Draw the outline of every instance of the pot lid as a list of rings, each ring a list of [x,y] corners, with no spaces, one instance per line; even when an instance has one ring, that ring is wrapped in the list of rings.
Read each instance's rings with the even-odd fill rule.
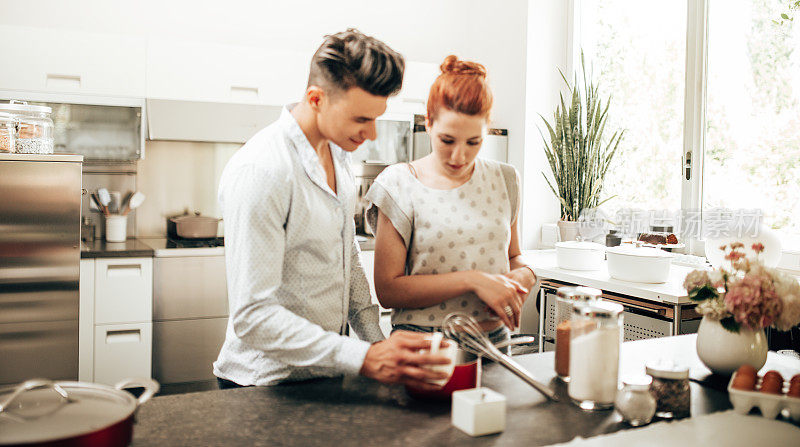
[[[585,241],[563,241],[559,242],[555,242],[555,246],[559,248],[579,249],[588,250],[604,250],[605,246],[597,243]]]
[[[0,389],[0,445],[46,442],[88,434],[105,428],[124,420],[133,414],[137,406],[137,399],[123,390],[103,385],[79,382],[53,382],[42,379],[33,379],[22,384]],[[158,388],[157,384],[151,380],[155,390],[148,384],[147,389],[139,400],[142,402],[150,398]]]
[[[198,222],[218,222],[222,219],[205,216],[201,216],[199,212],[195,212],[195,214],[193,215],[186,214],[170,218],[171,221],[176,223],[183,222],[189,222],[193,221]]]
[[[661,257],[672,258],[671,254],[660,249],[649,247],[639,247],[629,244],[624,244],[619,246],[606,248],[606,252],[615,254],[651,258],[663,258]]]
[[[7,112],[16,113],[14,114],[23,113],[51,113],[52,111],[51,107],[44,106],[30,105],[25,101],[12,100],[8,103],[0,103],[0,111]]]

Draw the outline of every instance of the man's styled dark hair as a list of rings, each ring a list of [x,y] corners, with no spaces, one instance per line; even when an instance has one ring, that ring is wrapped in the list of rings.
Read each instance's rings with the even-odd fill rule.
[[[355,29],[351,28],[346,31],[326,36],[324,41],[312,57],[308,85],[315,85],[345,91],[353,87],[358,87],[373,95],[387,97],[397,93],[401,89],[404,69],[404,58],[384,43]]]

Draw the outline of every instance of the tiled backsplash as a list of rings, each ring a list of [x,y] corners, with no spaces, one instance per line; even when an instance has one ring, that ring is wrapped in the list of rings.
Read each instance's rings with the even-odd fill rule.
[[[186,209],[214,217],[222,217],[217,201],[217,190],[221,173],[229,159],[241,145],[237,144],[155,141],[146,141],[145,160],[139,161],[137,178],[138,188],[147,198],[136,214],[136,227],[138,236],[162,236],[166,234],[166,217],[181,213]],[[222,235],[224,222],[220,222],[219,234]]]

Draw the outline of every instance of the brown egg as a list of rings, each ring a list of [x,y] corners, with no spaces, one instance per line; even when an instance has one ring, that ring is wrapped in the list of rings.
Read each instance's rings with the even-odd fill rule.
[[[798,398],[800,398],[800,373],[791,378],[788,393],[787,391],[787,396]]]
[[[745,374],[755,376],[757,376],[757,370],[751,365],[747,364],[743,364],[743,365],[739,367],[736,373],[737,375],[741,374]]]
[[[760,391],[763,393],[774,394],[782,394],[783,381],[775,376],[767,376],[766,374],[762,382]]]
[[[783,382],[783,378],[781,374],[777,371],[773,370],[771,370],[764,374],[764,379],[766,379],[769,377],[773,377],[781,382]]]
[[[741,372],[737,371],[737,372],[733,379],[732,388],[740,390],[751,391],[755,389],[757,378],[756,374],[751,374],[747,371]]]

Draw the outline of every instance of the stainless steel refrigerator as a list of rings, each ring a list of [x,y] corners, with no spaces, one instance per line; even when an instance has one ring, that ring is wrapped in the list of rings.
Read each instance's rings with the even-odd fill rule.
[[[82,157],[69,155],[44,155],[0,154],[0,384],[16,383],[34,377],[78,380],[78,326],[80,249],[81,171]]]

